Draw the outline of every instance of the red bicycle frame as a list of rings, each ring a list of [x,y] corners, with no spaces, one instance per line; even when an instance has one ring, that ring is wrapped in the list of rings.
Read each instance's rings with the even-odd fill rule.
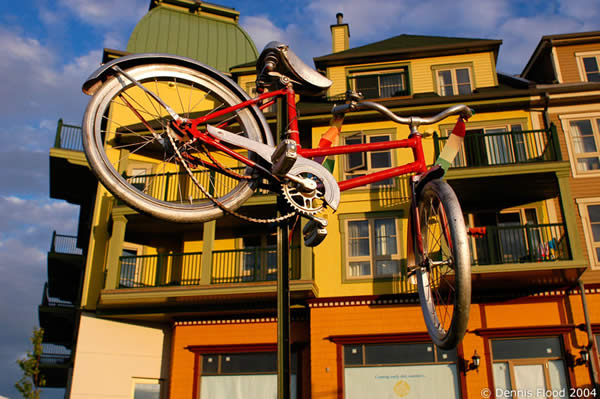
[[[359,152],[368,152],[402,148],[411,148],[413,153],[414,161],[404,165],[337,182],[341,191],[349,190],[356,187],[363,186],[398,176],[413,173],[421,174],[427,171],[422,144],[422,137],[418,134],[406,139],[384,142],[344,145],[326,148],[303,149],[300,145],[300,141],[294,88],[290,85],[278,90],[264,93],[257,97],[189,121],[188,125],[183,129],[189,134],[201,141],[227,154],[237,160],[251,167],[256,167],[256,163],[224,145],[217,140],[199,131],[197,127],[213,120],[249,106],[256,105],[264,101],[270,100],[260,106],[261,110],[272,105],[277,97],[284,97],[287,105],[287,114],[289,125],[286,133],[288,137],[296,142],[298,149],[298,154],[306,158],[311,158],[335,155],[341,155]],[[216,126],[222,128],[227,125],[227,121]]]

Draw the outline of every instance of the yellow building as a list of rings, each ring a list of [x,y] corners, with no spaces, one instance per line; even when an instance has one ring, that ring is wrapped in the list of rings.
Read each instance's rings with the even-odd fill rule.
[[[510,397],[512,389],[527,392],[572,390],[580,398],[597,384],[600,295],[596,267],[600,262],[598,234],[600,198],[595,178],[598,162],[597,83],[600,41],[597,33],[544,37],[520,78],[496,72],[499,40],[403,35],[356,48],[349,48],[349,27],[340,16],[332,27],[332,53],[314,59],[316,68],[334,82],[325,98],[301,98],[299,122],[303,147],[315,147],[328,126],[331,108],[349,88],[403,116],[430,116],[454,104],[467,104],[477,112],[468,122],[464,148],[445,177],[459,197],[468,226],[485,233],[470,236],[473,296],[467,335],[455,351],[436,348],[427,335],[414,283],[401,275],[406,264],[408,199],[406,178],[394,179],[344,192],[337,213],[327,215],[330,235],[315,249],[303,246],[297,228],[292,238],[291,291],[292,391],[296,398],[445,397],[451,398]],[[276,309],[276,262],[274,229],[227,216],[200,224],[184,225],[155,220],[120,203],[92,177],[74,126],[59,124],[55,148],[51,150],[51,196],[81,205],[78,237],[54,236],[48,263],[48,288],[39,312],[46,341],[72,349],[62,365],[46,364],[55,386],[67,386],[69,398],[121,397],[192,398],[264,398],[275,393]],[[248,36],[237,26],[237,12],[202,2],[165,0],[152,5],[129,41],[128,52],[163,51],[186,55],[231,73],[245,91],[253,91],[255,45],[246,46],[251,57],[222,66],[220,57],[203,59],[202,51],[181,54],[177,43],[152,41],[152,24],[176,16],[190,26],[237,31],[238,43]],[[339,143],[373,142],[405,138],[409,131],[368,110],[347,115]],[[341,180],[399,165],[413,158],[408,150],[387,150],[365,156],[336,158],[335,178]],[[444,145],[455,120],[423,128],[426,159],[431,164]],[[257,192],[241,210],[248,215],[261,215],[273,208],[276,195]],[[139,164],[123,166],[125,175],[168,175],[173,171],[155,171],[150,160],[139,159]],[[570,64],[578,65],[580,75],[574,76]],[[274,127],[274,114],[267,112],[267,121]],[[166,182],[161,187],[168,197]]]

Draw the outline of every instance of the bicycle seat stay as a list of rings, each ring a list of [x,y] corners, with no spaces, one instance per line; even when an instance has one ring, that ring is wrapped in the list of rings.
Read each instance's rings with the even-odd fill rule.
[[[283,76],[289,78],[294,85],[295,92],[308,95],[319,95],[332,85],[331,81],[307,65],[286,45],[277,41],[272,41],[267,44],[261,53],[256,64],[258,79],[264,79],[265,75],[271,79]],[[269,82],[262,80],[261,84],[268,86]]]

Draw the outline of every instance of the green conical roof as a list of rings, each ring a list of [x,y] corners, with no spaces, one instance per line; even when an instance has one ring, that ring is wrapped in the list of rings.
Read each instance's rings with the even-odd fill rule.
[[[210,10],[184,10],[159,4],[151,7],[149,12],[138,22],[129,40],[126,52],[135,53],[159,52],[174,54],[195,59],[211,66],[226,73],[233,66],[256,60],[259,55],[250,36],[237,24],[237,18],[226,18],[217,14],[210,16]],[[232,14],[240,15],[237,11],[231,9]]]

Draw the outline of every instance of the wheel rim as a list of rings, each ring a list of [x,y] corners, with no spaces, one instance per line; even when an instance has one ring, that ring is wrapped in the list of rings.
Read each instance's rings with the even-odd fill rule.
[[[424,288],[423,292],[433,326],[439,337],[444,337],[450,329],[453,319],[456,294],[454,270],[454,255],[452,247],[452,238],[447,216],[442,204],[437,197],[433,196],[427,198],[420,216],[424,251],[420,271],[420,276]]]
[[[220,154],[211,151],[209,156],[203,155],[200,148],[188,138],[181,139],[170,126],[171,119],[167,112],[149,96],[124,78],[116,77],[110,84],[96,107],[97,111],[92,120],[93,144],[89,158],[91,165],[102,172],[97,174],[108,189],[131,206],[167,219],[173,219],[172,210],[192,213],[207,210],[214,210],[209,219],[222,212],[194,185],[198,182],[212,195],[234,209],[252,194],[247,179],[239,178],[252,173],[248,168]],[[176,67],[163,66],[160,70],[148,65],[131,72],[134,78],[160,97],[184,118],[191,118],[210,113],[240,101],[237,96],[206,76]],[[261,131],[248,109],[244,109],[233,115],[229,121],[228,130],[262,142]],[[183,166],[171,144],[177,145],[180,153],[187,150],[196,163],[187,162],[187,167]],[[232,169],[234,173],[224,175],[206,168],[208,162]],[[241,155],[250,156],[244,150]]]

